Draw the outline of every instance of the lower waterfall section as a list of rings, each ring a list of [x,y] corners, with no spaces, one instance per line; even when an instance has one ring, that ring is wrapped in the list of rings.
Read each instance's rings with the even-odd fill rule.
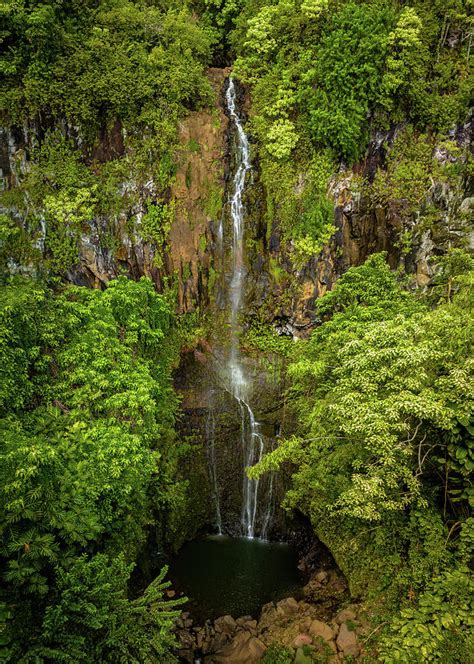
[[[259,431],[259,426],[249,405],[241,399],[239,403],[242,415],[241,432],[241,439],[244,461],[243,484],[243,496],[242,517],[241,521],[242,529],[242,533],[249,538],[253,538],[255,533],[258,499],[259,480],[253,480],[249,479],[244,469],[249,467],[260,461],[262,457],[264,448],[264,440],[262,435]]]

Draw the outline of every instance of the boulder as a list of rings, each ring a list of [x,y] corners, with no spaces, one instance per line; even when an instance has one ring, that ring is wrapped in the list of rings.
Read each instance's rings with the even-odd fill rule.
[[[337,614],[335,618],[335,621],[340,624],[344,623],[348,621],[352,621],[356,619],[356,614],[354,610],[352,608],[348,607],[348,608],[344,609]]]
[[[213,661],[217,664],[257,664],[263,656],[267,648],[262,641],[250,633],[245,631],[240,631],[229,644],[215,655]]]
[[[329,641],[334,640],[335,636],[334,632],[330,626],[323,622],[318,620],[313,620],[309,628],[309,632],[311,636],[316,637],[321,637],[324,641]]]
[[[234,618],[230,615],[226,615],[220,617],[215,620],[214,624],[214,628],[216,632],[231,635],[236,631],[237,627],[237,623]]]
[[[307,633],[309,630],[310,626],[312,622],[312,618],[308,616],[300,620],[298,624],[300,631],[303,632]]]
[[[217,652],[223,649],[227,644],[230,641],[231,637],[224,633],[216,633],[212,640],[209,643],[207,650],[210,653]]]
[[[197,632],[196,637],[196,644],[198,649],[201,650],[203,649],[203,645],[207,635],[206,634],[204,630],[205,629],[201,629]]]
[[[337,639],[337,646],[340,651],[342,651],[345,657],[351,656],[356,658],[360,653],[360,649],[357,642],[357,637],[355,632],[349,630],[347,624],[343,623],[340,628],[339,633]]]
[[[258,634],[259,628],[258,630],[258,625],[256,620],[252,620],[247,622],[243,625],[243,629],[250,632],[255,635]]]
[[[195,640],[189,632],[185,630],[181,630],[177,632],[177,637],[181,648],[186,650],[190,650],[194,649],[195,645]]]
[[[262,606],[261,613],[261,617],[268,612],[272,610],[274,610],[275,606],[273,602],[270,602]]]
[[[284,599],[277,602],[277,613],[282,616],[287,616],[297,612],[299,608],[298,602],[294,598],[291,597]]]

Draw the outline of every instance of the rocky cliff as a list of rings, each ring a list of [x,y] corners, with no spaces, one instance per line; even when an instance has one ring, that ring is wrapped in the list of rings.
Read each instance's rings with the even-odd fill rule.
[[[224,292],[230,278],[229,257],[232,240],[229,216],[229,184],[233,163],[233,138],[225,112],[223,93],[229,69],[211,69],[208,74],[215,96],[215,106],[192,112],[179,124],[179,139],[174,151],[174,175],[163,193],[157,177],[121,177],[113,195],[120,199],[115,212],[81,218],[76,255],[62,277],[69,281],[98,288],[123,272],[133,279],[149,276],[159,290],[175,289],[178,313],[200,312],[202,335],[184,352],[176,376],[176,386],[182,397],[181,433],[198,445],[185,473],[196,498],[180,536],[185,537],[214,523],[216,492],[225,516],[224,529],[235,533],[240,511],[241,467],[239,447],[228,443],[238,438],[240,422],[237,404],[230,397],[219,376],[227,333]],[[253,386],[252,404],[269,440],[291,429],[282,398],[284,358],[262,342],[257,351],[248,332],[263,325],[270,328],[274,336],[297,338],[308,335],[317,322],[314,304],[350,266],[361,264],[372,252],[385,251],[392,268],[403,267],[418,287],[428,285],[434,273],[433,257],[450,247],[468,244],[474,199],[469,197],[468,165],[472,125],[467,122],[438,145],[428,136],[406,136],[401,126],[383,134],[374,132],[365,160],[348,169],[342,163],[331,179],[328,194],[334,205],[334,233],[319,253],[296,262],[293,243],[281,235],[281,211],[277,206],[270,210],[267,192],[259,170],[258,146],[254,146],[252,177],[246,188],[245,262],[247,272],[243,328],[248,353],[246,361]],[[44,137],[46,129],[33,125],[6,129],[2,133],[1,167],[6,199],[4,204],[34,241],[35,258],[23,264],[10,260],[12,270],[30,272],[49,259],[44,240],[49,231],[45,221],[33,233],[23,215],[29,203],[29,189],[24,187],[36,146]],[[59,129],[83,154],[84,161],[93,170],[120,157],[134,161],[136,154],[127,152],[124,129],[117,122],[99,136],[95,145],[86,149],[76,128],[65,125]],[[283,534],[290,526],[276,506],[285,486],[281,476],[274,492],[275,513],[273,534]],[[150,205],[161,212],[159,233],[149,231]],[[251,101],[244,88],[240,88],[240,107],[248,109]],[[212,454],[218,476],[208,472]],[[297,187],[305,188],[305,173],[300,173]]]

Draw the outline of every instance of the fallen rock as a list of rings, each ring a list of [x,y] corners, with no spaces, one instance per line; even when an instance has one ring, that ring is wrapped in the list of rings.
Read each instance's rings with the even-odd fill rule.
[[[261,640],[246,631],[240,631],[229,644],[215,655],[213,661],[217,664],[257,664],[263,656],[267,648]]]
[[[211,640],[207,649],[207,652],[217,652],[223,649],[227,644],[230,641],[231,637],[224,633],[216,633],[213,639]]]
[[[283,616],[290,615],[298,611],[298,602],[294,598],[290,597],[279,601],[276,609],[278,614]]]
[[[257,629],[257,622],[255,619],[247,621],[244,625],[245,629],[247,629],[251,631]]]
[[[343,577],[334,570],[326,571],[322,570],[315,574],[303,588],[303,592],[306,599],[312,603],[327,603],[328,607],[331,611],[333,606],[340,604],[347,590],[347,585]]]
[[[301,632],[303,632],[307,633],[309,630],[310,626],[312,622],[312,618],[308,616],[299,621],[298,625]]]
[[[311,645],[312,643],[312,639],[309,635],[302,633],[298,635],[297,635],[295,639],[293,641],[293,647],[298,648],[305,645]]]
[[[347,607],[349,608],[344,609],[337,614],[335,618],[335,621],[340,624],[344,623],[348,621],[352,621],[356,619],[356,615],[355,611],[351,608]]]
[[[318,582],[322,584],[327,583],[328,579],[328,574],[327,572],[322,570],[323,571],[318,572],[314,577],[314,579]]]
[[[191,651],[195,645],[195,641],[192,635],[188,631],[184,630],[177,631],[177,637],[181,648],[186,650],[190,649]]]
[[[201,631],[197,632],[196,639],[197,648],[201,650],[203,650],[203,645],[206,638],[206,634],[204,630],[199,630]]]
[[[330,626],[323,622],[318,620],[313,620],[308,630],[311,636],[320,637],[326,641],[332,641],[335,637],[334,631],[332,630]]]
[[[341,625],[337,639],[337,646],[340,651],[342,651],[345,657],[351,656],[356,658],[360,653],[360,649],[357,643],[357,638],[355,632],[349,630],[347,624],[343,623]]]
[[[230,615],[222,616],[215,620],[214,624],[214,628],[216,632],[222,633],[230,635],[234,633],[237,627],[237,623],[235,619]]]

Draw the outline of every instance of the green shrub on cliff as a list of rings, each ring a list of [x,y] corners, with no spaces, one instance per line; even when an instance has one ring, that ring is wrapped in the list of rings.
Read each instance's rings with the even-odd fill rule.
[[[169,186],[175,170],[173,154],[178,138],[178,121],[184,114],[211,101],[211,89],[205,70],[211,56],[212,37],[180,0],[170,3],[147,3],[119,0],[94,2],[45,2],[41,4],[19,1],[0,5],[1,35],[4,57],[1,64],[3,77],[0,106],[4,126],[21,128],[26,142],[25,159],[16,169],[17,188],[1,195],[6,207],[20,210],[22,223],[45,254],[45,268],[62,276],[77,265],[81,236],[95,234],[104,253],[114,249],[117,231],[117,219],[123,211],[129,216],[139,200],[144,213],[146,206],[142,199],[150,198],[152,204],[169,202]],[[166,226],[147,236],[151,243],[159,236],[157,251],[159,257]],[[21,267],[31,271],[33,262],[41,263],[36,255],[34,260]],[[16,193],[15,205],[9,204]]]
[[[420,0],[408,6],[395,2],[370,1],[310,2],[303,0],[283,0],[268,2],[246,2],[234,20],[235,28],[230,41],[237,56],[234,67],[235,75],[250,86],[252,96],[249,129],[254,136],[267,197],[268,229],[280,224],[286,240],[293,240],[293,264],[299,270],[331,237],[332,209],[324,204],[330,180],[337,168],[330,169],[323,191],[315,187],[306,176],[314,162],[330,150],[334,163],[341,160],[349,165],[364,158],[369,139],[378,130],[387,130],[400,123],[412,123],[413,151],[399,164],[389,163],[389,174],[378,168],[374,192],[385,195],[384,201],[396,199],[401,188],[409,193],[403,214],[421,204],[420,187],[424,187],[422,195],[428,196],[429,160],[434,163],[430,154],[420,155],[424,147],[428,152],[438,132],[446,133],[466,120],[469,110],[469,91],[472,87],[469,59],[471,27],[467,2],[458,0],[442,3]],[[302,188],[307,200],[313,198],[314,203],[301,209]],[[316,221],[310,231],[304,229],[310,217]],[[432,223],[427,212],[422,220],[425,225]],[[421,130],[429,139],[417,138]]]
[[[332,14],[323,32],[320,43],[314,54],[310,69],[303,75],[301,92],[308,110],[308,123],[313,140],[333,148],[346,159],[353,161],[362,156],[367,143],[369,114],[377,98],[385,59],[387,35],[394,16],[388,3],[356,3],[348,2]]]

